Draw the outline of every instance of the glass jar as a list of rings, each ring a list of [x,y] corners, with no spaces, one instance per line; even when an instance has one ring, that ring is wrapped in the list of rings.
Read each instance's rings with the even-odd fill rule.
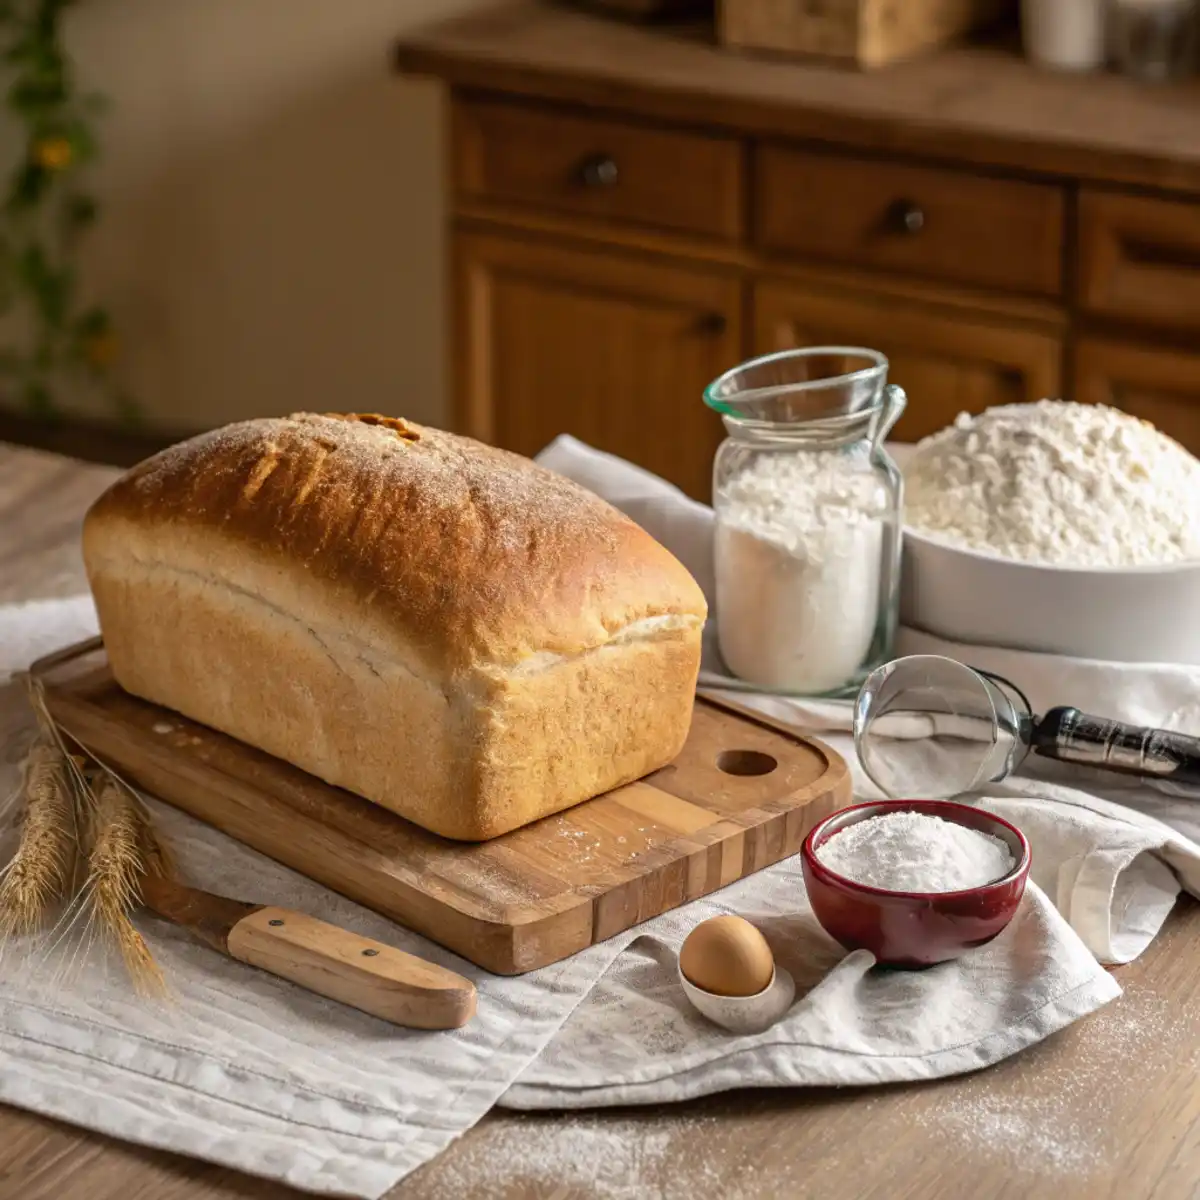
[[[1114,57],[1121,70],[1130,77],[1152,83],[1167,82],[1180,79],[1192,73],[1195,68],[1198,16],[1196,0],[1114,0],[1111,17]]]
[[[891,658],[897,621],[903,489],[901,473],[882,445],[906,404],[904,391],[886,383],[888,360],[876,351],[850,347],[821,347],[782,352],[750,361],[722,375],[705,390],[705,403],[721,414],[728,434],[715,456],[713,489],[717,637],[727,673],[747,688],[799,695],[840,695],[855,691],[870,672]]]

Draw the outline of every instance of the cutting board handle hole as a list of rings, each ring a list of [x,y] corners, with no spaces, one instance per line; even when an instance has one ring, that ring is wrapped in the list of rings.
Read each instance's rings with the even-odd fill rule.
[[[778,760],[769,754],[760,751],[744,749],[729,749],[721,752],[717,758],[718,769],[727,774],[738,776],[762,776],[770,773],[778,767]]]

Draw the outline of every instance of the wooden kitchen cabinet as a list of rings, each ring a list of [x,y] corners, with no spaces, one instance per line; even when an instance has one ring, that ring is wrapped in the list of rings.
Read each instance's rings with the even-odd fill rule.
[[[1137,325],[1150,325],[1191,331],[1193,343],[1200,332],[1200,203],[1174,200],[1086,188],[1079,197],[1079,301],[1089,312]]]
[[[1076,393],[1079,400],[1112,405],[1145,419],[1195,452],[1200,450],[1200,354],[1121,341],[1086,338],[1080,341],[1075,350]]]
[[[743,146],[737,139],[656,127],[633,121],[606,119],[561,109],[472,97],[454,107],[453,170],[457,193],[465,198],[526,206],[529,211],[557,212],[611,222],[694,234],[736,242],[743,228]]]
[[[647,261],[630,253],[597,251],[492,233],[462,232],[456,241],[456,263],[459,426],[470,435],[531,456],[560,433],[570,433],[601,449],[635,461],[701,499],[709,498],[712,457],[723,435],[720,419],[702,403],[704,387],[740,356],[742,288],[738,275],[716,269]]]
[[[500,1],[407,35],[396,51],[401,69],[448,83],[457,421],[459,428],[530,454],[564,430],[661,473],[696,496],[705,496],[721,423],[701,405],[701,391],[714,376],[757,353],[816,343],[852,343],[882,350],[910,401],[896,436],[919,439],[967,411],[1048,397],[1109,402],[1148,418],[1200,453],[1200,127],[1194,86],[1152,87],[1102,73],[1078,77],[1033,68],[1004,45],[950,47],[883,71],[861,72],[735,53],[714,44],[711,29],[630,24],[539,0]]]
[[[1035,400],[1061,392],[1061,346],[1057,330],[1032,327],[983,313],[971,314],[868,293],[834,293],[825,282],[802,283],[763,281],[754,292],[754,352],[764,354],[792,347],[825,343],[866,346],[883,352],[890,360],[889,380],[905,388],[910,403],[892,435],[900,441],[914,441],[943,427],[963,411],[978,413],[993,405]]]
[[[920,278],[941,279],[1016,293],[1056,296],[1062,286],[1065,193],[1062,187],[899,163],[885,159],[800,150],[764,144],[756,159],[757,238],[764,247],[835,263],[860,265]]]

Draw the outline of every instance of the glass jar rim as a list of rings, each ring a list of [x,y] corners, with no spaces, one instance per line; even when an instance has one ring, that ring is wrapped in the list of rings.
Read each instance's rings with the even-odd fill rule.
[[[734,421],[768,425],[773,423],[746,417],[739,409],[749,403],[761,402],[779,396],[852,384],[888,374],[889,360],[881,352],[858,346],[829,345],[794,348],[752,358],[722,373],[705,388],[702,399],[709,408]],[[836,355],[846,357],[861,357],[872,365],[837,375],[740,391],[735,396],[723,397],[718,393],[723,385],[733,377],[752,368],[798,359]],[[885,402],[884,389],[880,390],[871,405],[853,412],[815,419],[833,425],[845,422],[857,422],[877,411]]]

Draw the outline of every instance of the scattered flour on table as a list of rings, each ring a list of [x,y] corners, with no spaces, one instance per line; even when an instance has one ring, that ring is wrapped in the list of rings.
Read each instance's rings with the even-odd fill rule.
[[[1037,403],[995,407],[978,416],[961,414],[953,425],[921,441],[905,463],[906,525],[919,533],[966,548],[1024,561],[1079,567],[1116,568],[1169,563],[1200,558],[1200,460],[1146,422],[1107,406],[1044,400]]]
[[[833,452],[764,454],[720,486],[716,499],[715,554],[718,637],[722,656],[732,674],[761,687],[814,692],[830,691],[844,685],[868,658],[879,620],[881,573],[890,507],[886,490],[858,459]]]
[[[517,1196],[534,1200],[642,1200],[695,1200],[699,1197],[720,1196],[725,1200],[772,1200],[781,1195],[798,1195],[788,1167],[766,1169],[756,1164],[752,1141],[744,1151],[730,1153],[727,1137],[706,1148],[706,1132],[717,1133],[723,1126],[720,1117],[659,1109],[653,1121],[602,1113],[507,1118],[477,1131],[472,1138],[451,1148],[445,1159],[429,1167],[431,1195],[462,1195],[484,1200],[505,1200]]]
[[[1156,1069],[1175,1058],[1183,1047],[1196,1041],[1199,1023],[1172,1012],[1167,1004],[1147,988],[1130,987],[1116,1001],[1071,1029],[1021,1055],[1018,1061],[958,1080],[932,1085],[934,1101],[919,1112],[914,1122],[924,1133],[968,1156],[979,1166],[988,1163],[1024,1176],[1079,1178],[1112,1171],[1115,1145],[1121,1136],[1121,1081],[1139,1070]],[[1007,1083],[1008,1072],[1020,1069],[1025,1077],[1016,1087]],[[1068,1050],[1049,1059],[1063,1037],[1072,1039]]]
[[[1005,876],[1016,864],[1007,844],[994,836],[933,816],[905,811],[888,813],[856,822],[837,833],[817,849],[816,856],[829,869],[849,879],[868,886],[897,891],[940,893],[957,891],[984,885]]]

